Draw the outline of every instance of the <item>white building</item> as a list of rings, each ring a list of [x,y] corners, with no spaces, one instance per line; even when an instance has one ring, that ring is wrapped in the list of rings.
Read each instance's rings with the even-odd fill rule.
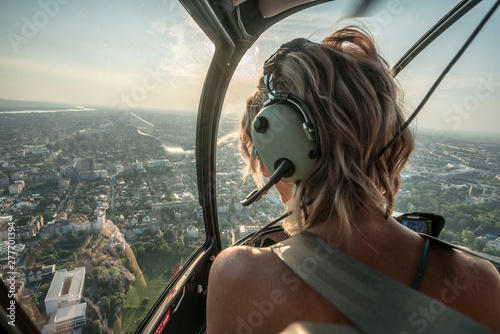
[[[124,172],[124,166],[122,165],[117,165],[116,168],[116,174],[118,175]]]
[[[51,316],[48,324],[43,327],[42,334],[50,334],[75,328],[86,324],[86,319],[85,315],[87,303],[86,302],[78,304],[68,306],[59,309],[54,313]]]
[[[496,239],[488,241],[487,243],[487,247],[493,249],[497,250],[500,249],[500,238],[496,238]]]
[[[93,173],[93,177],[96,178],[106,178],[108,177],[108,173],[107,170],[94,170]]]
[[[45,301],[45,305],[47,314],[51,314],[57,312],[58,309],[69,306],[78,304],[82,296],[85,276],[85,267],[80,267],[70,271],[64,269],[56,271],[46,296]]]
[[[7,223],[11,222],[13,218],[12,215],[0,215],[0,223]]]
[[[187,234],[191,237],[195,239],[198,238],[198,230],[195,226],[191,225],[187,228]]]
[[[116,248],[118,249],[125,250],[127,243],[126,243],[122,234],[119,229],[115,226],[114,230],[111,235],[110,239],[109,239],[111,244]]]
[[[100,210],[99,208],[98,212],[96,212],[97,219],[95,224],[94,225],[94,229],[98,230],[102,230],[105,226],[106,220],[106,211],[104,210]]]
[[[144,168],[144,167],[142,162],[138,162],[137,160],[137,162],[133,164],[133,170],[136,171],[143,170]]]

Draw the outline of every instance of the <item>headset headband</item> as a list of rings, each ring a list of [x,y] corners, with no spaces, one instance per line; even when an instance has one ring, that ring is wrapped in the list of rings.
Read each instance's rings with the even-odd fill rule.
[[[264,103],[264,107],[277,102],[287,101],[298,107],[297,109],[302,113],[306,124],[310,132],[314,132],[317,140],[317,146],[314,155],[317,156],[320,146],[317,125],[304,102],[299,98],[293,95],[284,93],[277,93],[273,81],[273,72],[279,63],[288,53],[298,51],[303,48],[306,43],[314,43],[309,40],[304,38],[297,38],[283,44],[278,50],[265,61],[263,69],[265,87],[269,100]],[[388,149],[392,147],[402,133],[408,126],[419,111],[420,111],[418,107],[417,109],[396,133],[393,137],[382,149],[375,157],[376,162]],[[297,101],[301,102],[299,107]]]

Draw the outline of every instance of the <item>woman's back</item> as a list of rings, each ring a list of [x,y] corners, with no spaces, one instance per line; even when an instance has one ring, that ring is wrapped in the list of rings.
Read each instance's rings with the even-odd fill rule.
[[[413,136],[407,126],[397,84],[386,61],[380,56],[373,40],[367,32],[357,27],[347,27],[334,32],[319,43],[299,38],[284,44],[266,61],[255,93],[248,99],[241,123],[240,136],[241,152],[247,163],[247,171],[258,180],[264,173],[275,183],[280,179],[290,187],[276,187],[293,213],[283,225],[286,233],[293,235],[302,231],[308,231],[361,262],[408,286],[412,286],[418,276],[425,250],[425,238],[402,226],[390,217],[401,182],[401,172],[411,155],[414,145]],[[282,330],[292,322],[305,321],[348,323],[347,319],[299,278],[269,249],[238,247],[224,250],[214,263],[209,282],[207,313],[208,333],[274,333]],[[429,248],[418,290],[499,332],[500,280],[495,268],[486,262],[433,242]],[[415,330],[420,332],[438,316],[437,311],[424,305],[407,319],[420,327]],[[262,191],[254,194],[246,204],[258,199]],[[291,144],[291,138],[298,139]]]
[[[235,247],[225,250],[217,259],[212,269],[209,285],[208,305],[212,307],[207,310],[208,318],[216,321],[208,321],[208,333],[278,333],[295,321],[329,322],[340,324],[349,324],[348,320],[328,302],[302,280],[268,248]],[[418,290],[496,331],[500,331],[500,319],[497,314],[500,309],[500,278],[497,271],[490,263],[437,243],[430,243],[427,261]],[[357,233],[355,244],[350,250],[334,241],[333,245],[360,261],[394,279],[408,286],[412,286],[420,266],[425,246],[425,239],[390,219],[383,228],[377,228],[380,224],[363,224]],[[439,315],[439,311],[431,306],[417,309],[409,321],[415,324],[416,331],[423,332]],[[313,229],[309,232],[321,236],[326,242],[336,231],[327,231],[323,228],[320,234]]]

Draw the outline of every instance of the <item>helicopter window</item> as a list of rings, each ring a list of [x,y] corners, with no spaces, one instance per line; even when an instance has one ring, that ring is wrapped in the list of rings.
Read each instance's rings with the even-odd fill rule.
[[[499,28],[497,12],[436,92],[411,126],[416,135],[417,147],[410,161],[410,167],[404,171],[402,188],[396,200],[395,214],[416,211],[431,212],[445,216],[447,222],[441,235],[443,239],[484,252],[498,255],[500,233],[497,226],[499,191],[498,130],[493,112],[498,105],[500,81],[499,65],[495,57],[498,52],[494,37]],[[377,1],[363,18],[353,20],[341,19],[352,11],[351,3],[342,0],[333,3],[323,4],[293,15],[272,27],[247,51],[233,77],[226,98],[219,128],[218,155],[218,201],[228,205],[228,210],[222,215],[219,207],[219,224],[223,246],[227,247],[243,236],[270,222],[287,209],[279,201],[279,195],[274,189],[260,201],[243,208],[239,202],[255,187],[251,178],[240,181],[244,164],[239,157],[238,126],[248,96],[253,93],[264,62],[281,44],[294,37],[305,37],[318,42],[337,24],[362,23],[372,32],[383,55],[392,66],[427,30],[459,2],[449,1],[438,5],[430,0],[425,6],[408,1]],[[491,6],[491,2],[485,2],[473,9],[458,23],[431,45],[398,75],[398,79],[404,91],[405,106],[409,115],[418,104],[432,84]],[[469,131],[467,136],[457,139],[451,130]],[[484,140],[475,135],[483,129],[490,133]]]
[[[10,2],[2,6],[0,19],[5,37],[0,42],[0,258],[2,279],[14,277],[15,301],[20,304],[39,329],[59,329],[68,325],[57,321],[57,315],[77,314],[69,321],[69,327],[83,327],[83,333],[99,333],[104,330],[125,333],[134,331],[175,275],[206,240],[202,213],[199,207],[194,150],[198,99],[215,47],[177,1],[117,2],[48,0],[36,2]]]
[[[397,212],[414,212],[423,211],[437,213],[445,217],[446,223],[440,235],[441,239],[487,254],[500,256],[500,231],[497,218],[500,213],[500,179],[499,172],[500,142],[497,111],[500,100],[500,63],[495,55],[499,50],[494,36],[500,32],[498,11],[491,18],[439,86],[416,119],[418,127],[414,126],[417,140],[417,146],[403,175],[402,187],[394,205]],[[493,3],[483,2],[466,15],[457,25],[452,27],[440,37],[437,43],[432,44],[404,70],[399,78],[406,92],[407,109],[413,110],[437,77],[463,44]]]

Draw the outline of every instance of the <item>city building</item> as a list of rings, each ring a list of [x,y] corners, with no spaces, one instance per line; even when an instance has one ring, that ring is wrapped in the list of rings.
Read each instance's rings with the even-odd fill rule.
[[[9,194],[12,195],[16,195],[22,192],[23,188],[24,190],[25,182],[21,180],[20,181],[16,181],[11,185],[9,187]]]
[[[95,169],[95,158],[78,158],[74,160],[74,166],[77,170],[79,172],[83,172],[94,171]]]
[[[187,229],[187,234],[191,237],[195,239],[198,238],[198,228],[194,227],[196,226],[190,225]]]
[[[124,166],[122,165],[117,165],[116,168],[116,174],[118,175],[124,172]]]
[[[12,221],[12,215],[10,215],[2,214],[4,215],[0,215],[0,223],[8,223]]]
[[[55,313],[51,314],[48,324],[43,327],[42,334],[50,334],[64,331],[81,326],[86,325],[86,315],[85,317],[87,303],[86,302],[59,308]]]
[[[21,243],[17,243],[13,245],[9,245],[9,242],[6,240],[0,242],[0,258],[3,260],[7,260],[9,256],[9,251],[14,253],[15,257],[17,258],[23,253],[25,249],[25,245]]]
[[[16,238],[19,239],[28,239],[37,236],[37,235],[40,230],[44,225],[44,220],[42,216],[35,216],[28,222],[24,226],[20,226],[15,229]]]
[[[472,178],[477,177],[480,173],[479,171],[473,168],[462,168],[464,169],[452,170],[450,171],[445,173],[435,174],[434,176],[434,180],[444,179],[445,178],[452,177],[464,179]]]
[[[93,177],[96,178],[106,178],[108,177],[108,173],[107,170],[97,170],[93,171]]]
[[[25,271],[26,282],[28,283],[39,282],[37,281],[46,282],[51,282],[52,279],[55,273],[55,266],[54,264],[52,265],[45,265],[39,266],[41,265],[30,267],[32,268],[26,268]]]
[[[485,185],[478,186],[472,185],[469,187],[468,200],[470,203],[479,204],[492,201],[494,200],[494,196],[496,192],[497,188]]]
[[[137,162],[132,165],[134,171],[144,170],[143,169],[144,167],[142,162]]]
[[[27,180],[30,184],[35,183],[48,182],[46,181],[56,180],[60,177],[59,173],[51,169],[48,169],[43,171],[35,169],[27,175]]]
[[[10,183],[8,176],[4,175],[0,175],[0,187],[8,187]]]
[[[80,267],[70,271],[64,269],[56,271],[56,272],[50,286],[45,299],[45,305],[47,314],[55,313],[59,309],[68,306],[78,304],[81,300],[85,276],[85,267]]]
[[[106,211],[99,208],[98,208],[95,213],[97,217],[96,221],[93,227],[96,230],[101,230],[105,227],[106,219]]]
[[[500,249],[500,238],[496,238],[496,239],[488,241],[487,243],[487,247],[493,249],[497,250]]]

